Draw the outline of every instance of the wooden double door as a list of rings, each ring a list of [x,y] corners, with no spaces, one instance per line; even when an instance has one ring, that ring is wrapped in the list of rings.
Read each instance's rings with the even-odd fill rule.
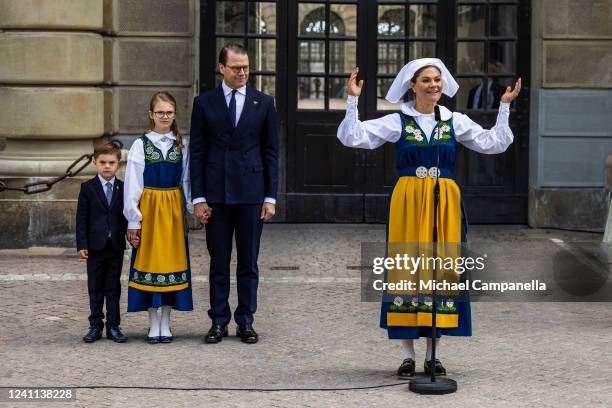
[[[510,123],[516,140],[504,154],[488,156],[459,147],[455,177],[461,188],[470,223],[527,223],[529,36],[530,8],[527,0],[507,1],[484,0],[480,1],[372,1],[368,0],[308,1],[295,0],[270,2],[244,0],[231,2],[216,1],[208,11],[208,22],[213,25],[218,49],[224,41],[242,41],[249,49],[252,67],[251,78],[253,85],[275,95],[284,139],[285,194],[286,218],[287,222],[384,222],[387,214],[388,195],[396,177],[394,147],[391,143],[372,151],[346,148],[336,139],[336,131],[345,113],[347,81],[351,68],[358,65],[366,86],[359,101],[360,119],[372,119],[398,110],[398,106],[387,103],[384,98],[392,80],[406,62],[415,58],[437,56],[445,62],[460,84],[458,95],[451,100],[445,98],[440,102],[451,109],[464,112],[485,128],[495,124],[500,93],[519,76],[523,78],[524,90],[512,108]],[[233,18],[238,28],[229,27]]]

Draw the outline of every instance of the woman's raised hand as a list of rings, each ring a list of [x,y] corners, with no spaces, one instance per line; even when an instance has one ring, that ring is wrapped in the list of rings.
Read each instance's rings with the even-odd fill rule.
[[[517,98],[519,93],[521,89],[522,82],[521,78],[518,78],[517,83],[516,81],[515,86],[512,90],[510,86],[507,87],[505,92],[502,96],[501,98],[501,102],[508,103],[512,102],[513,100]]]
[[[357,76],[359,71],[359,67],[355,67],[351,72],[351,74],[348,83],[348,94],[352,96],[360,96],[362,88],[364,84],[364,80],[360,80],[360,81],[357,80]]]

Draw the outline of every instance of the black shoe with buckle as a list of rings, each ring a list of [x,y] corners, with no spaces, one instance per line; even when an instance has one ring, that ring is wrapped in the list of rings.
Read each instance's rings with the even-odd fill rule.
[[[404,360],[400,366],[397,371],[397,374],[400,379],[411,379],[415,377],[415,362],[413,359],[409,358]]]
[[[249,324],[245,325],[238,325],[237,329],[236,336],[241,338],[241,341],[248,344],[254,344],[258,342],[258,335],[254,329],[252,325]]]
[[[145,337],[145,342],[149,343],[150,344],[156,344],[160,343],[161,340],[161,336],[152,336],[152,337],[147,335],[147,337]]]
[[[435,375],[438,376],[444,376],[447,374],[445,369],[442,365],[439,359],[435,359]],[[425,360],[424,366],[424,370],[426,374],[430,375],[431,374],[430,367],[430,361]]]
[[[227,325],[223,325],[213,324],[205,336],[205,342],[211,344],[217,343],[221,342],[223,338],[228,336],[228,330]]]

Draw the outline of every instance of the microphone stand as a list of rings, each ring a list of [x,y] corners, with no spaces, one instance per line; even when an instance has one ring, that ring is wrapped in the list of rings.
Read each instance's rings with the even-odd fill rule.
[[[435,371],[436,349],[436,332],[437,324],[436,319],[437,315],[436,286],[436,280],[437,270],[436,266],[438,235],[437,217],[439,201],[439,177],[441,173],[439,168],[440,156],[439,152],[440,140],[440,124],[441,118],[439,106],[437,104],[434,108],[436,124],[437,143],[436,144],[436,167],[437,173],[435,178],[434,193],[434,205],[433,236],[433,256],[434,260],[432,277],[434,284],[432,290],[432,318],[431,331],[432,353],[429,364],[430,372],[430,378],[422,378],[411,380],[409,384],[409,390],[416,393],[434,395],[440,395],[452,393],[457,391],[457,382],[448,378],[436,378]]]

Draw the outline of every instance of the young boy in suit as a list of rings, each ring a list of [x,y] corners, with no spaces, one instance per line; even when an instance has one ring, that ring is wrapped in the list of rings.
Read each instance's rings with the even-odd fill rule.
[[[78,201],[76,221],[76,231],[77,249],[81,259],[87,260],[88,288],[91,314],[89,318],[90,325],[88,333],[83,337],[83,341],[90,343],[101,338],[104,326],[103,303],[106,298],[106,328],[107,338],[119,343],[127,341],[127,337],[121,333],[119,326],[120,322],[119,301],[121,292],[120,281],[127,226],[127,222],[123,215],[123,182],[115,177],[120,165],[122,144],[116,140],[99,146],[95,149],[93,162],[98,174],[81,185]]]

